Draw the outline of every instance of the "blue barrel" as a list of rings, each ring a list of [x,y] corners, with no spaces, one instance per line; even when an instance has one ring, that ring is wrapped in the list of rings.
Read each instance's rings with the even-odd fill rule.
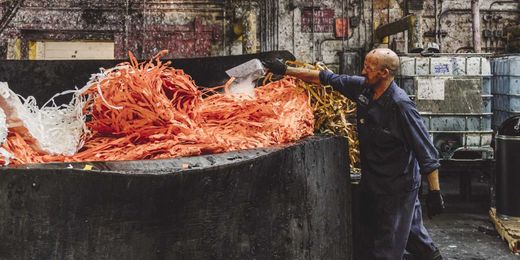
[[[520,204],[517,199],[520,198],[520,148],[520,116],[515,116],[506,120],[500,127],[496,136],[496,149],[495,153],[496,163],[496,205],[497,213],[507,216],[520,217]]]
[[[520,115],[520,56],[503,56],[492,59],[492,70],[493,76],[492,85],[493,103],[492,107],[493,111],[493,127],[495,130],[499,128],[504,121],[514,115]]]

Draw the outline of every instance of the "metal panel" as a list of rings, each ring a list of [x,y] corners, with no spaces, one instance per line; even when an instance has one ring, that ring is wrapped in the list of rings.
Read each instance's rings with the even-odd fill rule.
[[[491,65],[489,59],[485,57],[477,56],[443,55],[439,57],[404,56],[400,56],[401,66],[401,76],[438,75],[460,75],[487,76],[491,75]]]
[[[100,42],[68,41],[64,42],[60,41],[45,41],[36,43],[36,55],[35,59],[40,60],[60,60],[83,59],[114,59],[114,51],[115,47],[114,42]]]

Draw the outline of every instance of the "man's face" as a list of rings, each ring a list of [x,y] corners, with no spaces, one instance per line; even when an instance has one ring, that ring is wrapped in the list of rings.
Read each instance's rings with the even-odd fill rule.
[[[367,78],[367,80],[366,84],[371,87],[377,86],[381,81],[382,79],[381,77],[383,72],[377,62],[376,56],[372,54],[368,54],[365,59],[363,69],[361,74]]]

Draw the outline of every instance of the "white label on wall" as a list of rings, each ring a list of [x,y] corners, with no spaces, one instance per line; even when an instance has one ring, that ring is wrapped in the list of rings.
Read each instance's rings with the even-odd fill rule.
[[[418,100],[444,100],[445,98],[445,80],[443,79],[439,79],[429,78],[427,79],[418,79],[417,82],[418,86],[417,97]]]

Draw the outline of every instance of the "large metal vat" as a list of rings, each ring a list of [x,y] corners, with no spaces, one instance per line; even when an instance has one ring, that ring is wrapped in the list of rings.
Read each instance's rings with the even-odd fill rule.
[[[64,163],[22,166],[17,168],[0,168],[0,259],[351,259],[350,182],[346,139],[339,137],[324,137],[318,136],[280,147],[165,160],[130,161],[95,163]],[[25,96],[34,95],[41,103],[60,91],[82,86],[99,67],[111,67],[120,61],[0,61],[0,81],[8,81],[14,91]],[[221,84],[227,80],[224,70],[253,58],[273,56],[289,59],[294,57],[288,51],[229,57],[173,60],[174,67],[186,70],[200,86],[213,86]]]
[[[339,137],[312,137],[292,145],[283,147],[168,160],[38,165],[22,169],[0,168],[0,258],[5,259],[350,259],[351,250],[349,177],[346,141]]]

